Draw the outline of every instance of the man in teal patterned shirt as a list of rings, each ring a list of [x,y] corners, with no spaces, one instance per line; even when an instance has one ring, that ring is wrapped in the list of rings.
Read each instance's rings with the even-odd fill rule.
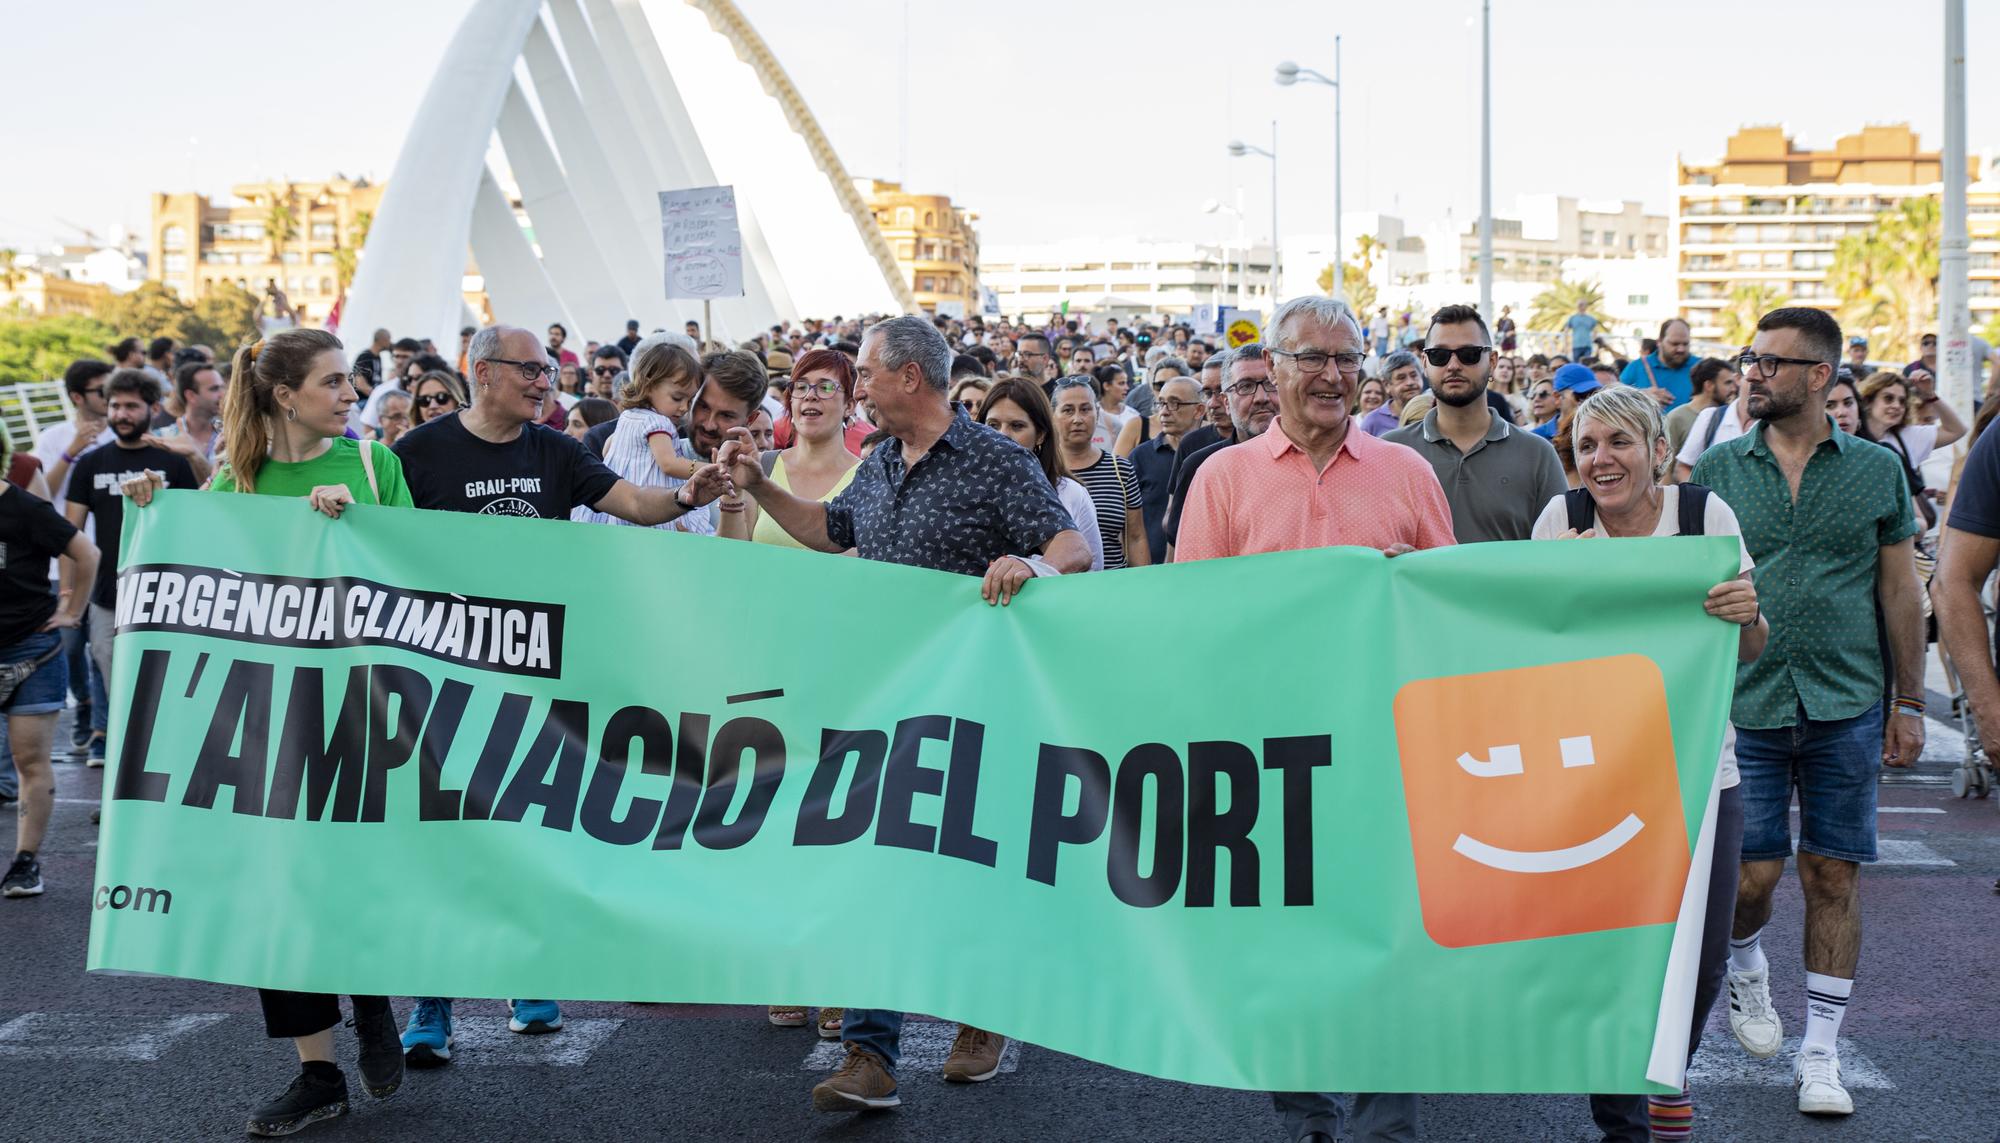
[[[1915,762],[1924,744],[1923,625],[1911,540],[1917,532],[1906,476],[1889,450],[1838,430],[1824,410],[1824,391],[1834,377],[1842,344],[1838,322],[1821,310],[1797,306],[1767,313],[1740,365],[1756,430],[1704,453],[1691,478],[1714,489],[1737,513],[1772,636],[1763,656],[1740,667],[1733,711],[1746,826],[1729,964],[1730,1022],[1737,1039],[1752,1056],[1769,1057],[1782,1047],[1782,1024],[1773,1007],[1760,934],[1772,911],[1771,896],[1792,851],[1789,811],[1795,789],[1802,817],[1797,864],[1806,903],[1804,952],[1808,1016],[1793,1074],[1801,1113],[1851,1115],[1853,1103],[1841,1082],[1836,1037],[1851,993],[1861,936],[1857,866],[1876,859],[1876,785],[1881,764],[1903,768]],[[1884,719],[1884,665],[1876,627],[1878,592],[1896,678],[1892,708]]]

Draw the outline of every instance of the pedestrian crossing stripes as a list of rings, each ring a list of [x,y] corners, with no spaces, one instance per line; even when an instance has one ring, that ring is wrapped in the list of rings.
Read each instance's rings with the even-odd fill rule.
[[[507,1017],[463,1017],[453,1020],[454,1048],[453,1065],[529,1067],[549,1066],[576,1067],[585,1064],[625,1021],[618,1019],[566,1019],[560,1032],[538,1035],[526,1035],[510,1032]]]
[[[155,1062],[178,1041],[229,1018],[227,1014],[207,1013],[162,1017],[105,1014],[27,1013],[0,1025],[0,1058],[61,1058],[121,1062]]]
[[[959,1027],[955,1022],[905,1022],[899,1041],[901,1058],[897,1070],[899,1075],[907,1074],[936,1073],[947,1060]],[[801,1065],[803,1071],[832,1072],[846,1056],[841,1041],[821,1041],[806,1056]],[[1020,1043],[1009,1037],[1002,1052],[999,1068],[1000,1073],[1012,1073],[1019,1067]]]
[[[1712,1032],[1704,1038],[1703,1045],[1688,1070],[1688,1087],[1698,1095],[1704,1086],[1751,1086],[1790,1087],[1793,1082],[1793,1065],[1800,1042],[1800,1037],[1787,1037],[1781,1050],[1770,1059],[1757,1059],[1744,1052],[1725,1029],[1718,1035]],[[1850,1039],[1843,1037],[1837,1040],[1843,1085],[1852,1090],[1892,1090],[1896,1086]]]

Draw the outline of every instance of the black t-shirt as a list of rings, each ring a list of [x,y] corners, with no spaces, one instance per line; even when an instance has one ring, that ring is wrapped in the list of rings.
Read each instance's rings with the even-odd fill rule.
[[[1179,473],[1184,461],[1196,453],[1219,441],[1234,440],[1233,434],[1227,438],[1211,424],[1202,424],[1184,435],[1175,454],[1173,467],[1169,477],[1170,486],[1178,481]]]
[[[1180,451],[1180,457],[1173,485],[1172,500],[1166,524],[1165,535],[1169,542],[1176,542],[1183,509],[1195,474],[1207,459],[1223,449],[1230,447],[1236,442],[1232,439],[1217,441],[1191,453],[1184,447]]]
[[[168,488],[193,489],[199,485],[189,462],[180,454],[152,445],[130,450],[116,442],[92,450],[76,461],[68,481],[66,495],[68,501],[86,506],[94,518],[95,540],[101,554],[91,602],[104,608],[114,608],[124,499],[120,487],[124,481],[143,475],[147,470],[163,472]]]
[[[1504,395],[1489,388],[1485,392],[1486,402],[1490,408],[1509,424],[1518,424],[1514,411],[1511,404]]]
[[[577,440],[541,424],[527,424],[512,442],[490,443],[468,431],[456,413],[429,420],[404,434],[394,445],[416,508],[507,516],[567,520],[575,506],[595,505],[620,479]]]
[[[58,601],[49,581],[49,561],[61,553],[78,531],[51,504],[23,490],[0,483],[0,648],[10,647],[30,637],[55,613]]]
[[[2000,431],[1989,429],[1982,433],[1968,454],[1957,485],[1952,495],[1946,524],[1948,528],[1991,539],[2000,537]]]
[[[615,418],[590,427],[583,436],[583,445],[590,455],[601,459],[604,455],[609,440],[618,426],[619,418]]]

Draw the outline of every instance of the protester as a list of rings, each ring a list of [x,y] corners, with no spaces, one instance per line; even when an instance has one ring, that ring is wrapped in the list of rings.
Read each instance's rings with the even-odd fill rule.
[[[19,451],[14,447],[11,431],[0,420],[0,471],[4,471],[6,483],[46,501],[50,498],[40,461],[30,453]],[[7,741],[6,719],[0,716],[0,808],[18,801],[18,783]],[[87,734],[88,703],[86,698],[79,712],[80,724]]]
[[[1580,297],[1576,304],[1575,312],[1564,319],[1562,326],[1569,335],[1572,360],[1579,362],[1590,354],[1600,324],[1599,319],[1590,313],[1590,301]]]
[[[1676,456],[1676,478],[1682,481],[1689,479],[1694,466],[1706,452],[1717,446],[1745,435],[1756,425],[1750,409],[1748,377],[1738,372],[1739,381],[1735,400],[1722,404],[1712,405],[1696,415]]]
[[[454,374],[443,371],[431,371],[421,375],[411,388],[411,409],[413,421],[418,425],[459,412],[466,407],[466,394],[460,381]],[[379,422],[379,403],[376,416]]]
[[[13,767],[19,778],[15,854],[0,885],[0,896],[15,898],[42,895],[44,884],[39,859],[53,810],[55,787],[51,746],[59,713],[64,709],[68,668],[61,631],[77,629],[90,599],[89,585],[96,577],[100,554],[88,538],[45,501],[9,481],[0,482],[0,583],[0,664],[10,673],[26,672],[0,701]],[[60,583],[51,586],[48,572],[52,559],[60,566]]]
[[[391,446],[412,426],[412,401],[408,392],[395,392],[385,396],[378,409],[379,428],[375,432],[374,439]]]
[[[89,644],[94,667],[103,679],[110,680],[115,622],[117,577],[124,498],[119,490],[125,481],[151,471],[161,473],[169,487],[193,489],[201,486],[187,456],[149,441],[152,409],[159,399],[159,386],[144,370],[119,369],[103,382],[109,425],[114,437],[111,445],[89,451],[76,462],[67,481],[64,512],[69,524],[80,529],[90,520],[95,544],[102,555],[90,597]],[[104,766],[104,751],[94,744],[88,766]]]
[[[299,498],[336,521],[350,503],[408,507],[413,504],[396,455],[383,444],[346,437],[349,415],[358,399],[342,345],[332,334],[312,329],[283,330],[237,351],[224,416],[232,455],[215,475],[212,490]],[[348,1111],[348,1085],[334,1057],[334,1030],[342,1023],[339,999],[334,995],[258,989],[268,1037],[292,1039],[302,1068],[288,1088],[251,1111],[247,1131],[254,1136],[282,1136]],[[396,1019],[386,996],[350,996],[363,1084],[373,1097],[385,1098],[399,1089],[404,1072]],[[141,472],[121,480],[119,488],[143,509],[159,489],[176,485],[158,472]],[[114,384],[113,425],[118,425],[119,408]]]
[[[1695,421],[1703,410],[1727,404],[1736,398],[1739,378],[1733,366],[1718,358],[1703,358],[1690,367],[1689,376],[1692,392],[1688,401],[1679,405],[1666,415],[1664,423],[1671,456],[1678,457]]]
[[[205,481],[212,470],[215,456],[222,440],[220,415],[226,386],[219,370],[210,362],[196,360],[175,367],[172,376],[173,389],[178,395],[181,412],[166,425],[158,427],[150,434],[149,442],[181,454],[187,459],[198,481]]]
[[[1841,1079],[1836,1037],[1853,988],[1861,936],[1858,868],[1876,859],[1876,790],[1880,764],[1903,769],[1916,762],[1924,741],[1923,626],[1912,548],[1916,527],[1906,479],[1894,457],[1833,428],[1823,404],[1843,346],[1837,321],[1814,307],[1791,307],[1765,313],[1740,364],[1756,428],[1703,454],[1692,475],[1737,510],[1776,638],[1755,662],[1740,665],[1731,719],[1736,728],[1746,830],[1728,973],[1731,1029],[1752,1056],[1769,1057],[1782,1049],[1782,1024],[1772,1003],[1761,933],[1771,914],[1773,892],[1792,853],[1790,808],[1795,792],[1802,812],[1797,861],[1805,903],[1806,1028],[1794,1066],[1798,1108],[1808,1114],[1847,1115],[1854,1107]],[[1877,599],[1887,628],[1894,678],[1894,711],[1883,719],[1884,660],[1876,629]]]
[[[1559,424],[1561,409],[1561,402],[1550,379],[1544,378],[1532,382],[1528,393],[1529,415],[1533,425],[1530,431],[1546,440],[1553,440]]]
[[[1023,376],[1009,373],[998,380],[975,419],[1009,437],[1034,454],[1091,553],[1090,571],[1104,569],[1103,544],[1094,504],[1088,491],[1068,474],[1057,440],[1052,409],[1040,386]]]
[[[1951,445],[1966,435],[1966,425],[1948,403],[1918,392],[1911,381],[1892,371],[1878,371],[1861,382],[1859,392],[1863,414],[1857,435],[1883,445],[1898,456],[1914,501],[1926,531],[1937,523],[1938,514],[1933,491],[1927,488],[1921,469],[1935,450]],[[1935,423],[1921,423],[1925,413],[1935,417]]]
[[[1754,564],[1742,540],[1735,515],[1721,497],[1693,484],[1663,485],[1657,482],[1671,462],[1656,399],[1638,389],[1621,386],[1600,391],[1582,404],[1575,419],[1575,466],[1584,478],[1579,489],[1551,497],[1533,526],[1533,539],[1699,535],[1737,535],[1740,555],[1737,574],[1710,589],[1703,603],[1708,615],[1739,626],[1737,662],[1750,663],[1760,655],[1770,635],[1750,575]],[[1733,742],[1727,735],[1717,771],[1714,838],[1693,1004],[1688,1060],[1692,1061],[1726,971],[1744,820]],[[1639,1142],[1651,1140],[1687,1139],[1694,1113],[1686,1085],[1677,1097],[1591,1096],[1593,1118],[1605,1137]]]
[[[600,398],[586,397],[581,399],[571,411],[566,429],[567,434],[582,442],[590,429],[599,425],[616,421],[620,411],[616,403]]]
[[[1644,390],[1666,410],[1672,410],[1687,403],[1693,394],[1690,324],[1678,317],[1665,319],[1659,328],[1657,348],[1626,364],[1618,377],[1619,383]]]
[[[929,319],[908,315],[878,323],[864,336],[856,379],[872,393],[883,426],[893,437],[860,465],[849,487],[826,504],[795,495],[767,480],[743,430],[732,430],[718,463],[789,534],[807,548],[833,552],[853,547],[861,557],[982,577],[981,594],[989,604],[1005,604],[1036,575],[1082,572],[1090,567],[1090,554],[1039,463],[1022,447],[950,407],[947,394],[951,348]],[[813,1089],[813,1104],[821,1111],[855,1111],[899,1106],[896,1071],[903,1013],[849,1008],[842,1031],[847,1057],[833,1075]],[[943,1070],[948,1081],[979,1082],[998,1074],[1005,1038],[962,1025]]]
[[[632,378],[620,392],[618,424],[605,443],[602,460],[620,478],[638,488],[655,488],[671,493],[692,477],[701,464],[676,452],[679,435],[677,420],[686,415],[702,380],[702,369],[695,356],[680,345],[662,340],[641,343],[641,351],[632,362]],[[570,517],[577,522],[617,525],[627,523],[614,514],[578,505]],[[692,513],[653,527],[688,532],[690,523],[707,523],[706,514]]]
[[[1175,357],[1163,357],[1152,366],[1145,382],[1131,388],[1126,395],[1127,409],[1138,414],[1125,420],[1114,440],[1112,452],[1129,459],[1136,448],[1162,432],[1158,403],[1159,388],[1171,378],[1194,376],[1194,371],[1185,360]]]
[[[1852,377],[1843,372],[1835,377],[1826,390],[1826,411],[1840,431],[1859,436],[1861,420],[1859,389]]]
[[[558,366],[566,363],[575,364],[580,363],[577,354],[564,347],[568,337],[567,328],[560,323],[551,323],[547,330],[547,338],[546,355],[551,362]]]
[[[1202,406],[1200,390],[1190,377],[1176,376],[1165,381],[1157,397],[1160,412],[1157,417],[1159,432],[1134,448],[1129,458],[1136,480],[1144,523],[1148,553],[1163,553],[1167,550],[1166,515],[1172,492],[1172,477],[1181,442],[1200,422]]]
[[[1475,308],[1449,304],[1431,316],[1422,353],[1436,405],[1418,423],[1384,434],[1381,439],[1411,448],[1431,464],[1451,508],[1455,541],[1461,543],[1528,539],[1543,504],[1566,489],[1563,467],[1550,443],[1506,421],[1484,401],[1495,365],[1490,333]]]
[[[114,372],[114,367],[96,359],[82,359],[72,363],[64,373],[64,387],[72,410],[70,419],[53,423],[40,432],[34,452],[43,465],[49,488],[57,496],[64,495],[71,466],[91,449],[110,443],[112,435],[108,427],[104,379]]]
[[[983,405],[989,388],[989,382],[981,375],[969,375],[954,381],[949,399],[953,406],[964,410],[970,415],[976,415],[976,411]]]
[[[1392,555],[1453,544],[1450,507],[1429,465],[1409,449],[1356,430],[1348,412],[1367,347],[1359,321],[1343,301],[1307,295],[1277,308],[1266,330],[1262,358],[1275,385],[1280,412],[1257,440],[1223,450],[1197,470],[1175,548],[1183,562],[1264,552],[1343,545],[1371,547]],[[1346,1108],[1332,1093],[1273,1093],[1273,1103],[1291,1140],[1306,1140],[1319,1133],[1330,1143],[1343,1137]],[[1416,1096],[1363,1094],[1356,1097],[1355,1132],[1361,1138],[1416,1138]]]
[[[1139,487],[1131,464],[1099,444],[1103,424],[1098,407],[1096,381],[1088,374],[1067,376],[1055,382],[1053,406],[1058,441],[1067,472],[1091,494],[1104,551],[1105,570],[1150,564]]]
[[[1355,406],[1350,413],[1359,420],[1387,403],[1387,394],[1386,387],[1382,381],[1376,378],[1369,377],[1362,381],[1356,400]]]
[[[1230,419],[1230,395],[1224,385],[1230,360],[1236,351],[1226,348],[1206,358],[1199,375],[1199,384],[1202,397],[1202,423],[1183,437],[1176,452],[1172,483],[1178,488],[1180,470],[1183,460],[1214,444],[1234,439],[1235,428]]]
[[[1229,439],[1218,441],[1192,453],[1184,452],[1178,461],[1166,524],[1169,547],[1162,562],[1172,562],[1184,511],[1192,483],[1201,466],[1224,449],[1250,440],[1264,433],[1279,410],[1276,390],[1262,343],[1252,342],[1231,351],[1228,357],[1225,388],[1228,404],[1228,418],[1234,433]]]
[[[1359,423],[1361,430],[1372,436],[1383,436],[1399,427],[1405,405],[1422,390],[1422,371],[1416,352],[1405,349],[1390,354],[1379,364],[1379,373],[1386,390],[1386,402],[1364,417]]]
[[[855,385],[855,368],[844,356],[830,349],[812,349],[801,355],[794,367],[794,377],[787,391],[787,421],[794,426],[795,443],[781,452],[759,449],[759,460],[766,477],[779,488],[802,499],[825,502],[847,490],[859,465],[859,457],[846,447],[845,436]],[[803,547],[782,526],[759,510],[753,501],[732,512],[726,496],[718,535],[786,547]],[[839,1009],[821,1009],[823,1026],[832,1012],[833,1032],[838,1033]],[[798,1021],[804,1023],[803,1008]]]

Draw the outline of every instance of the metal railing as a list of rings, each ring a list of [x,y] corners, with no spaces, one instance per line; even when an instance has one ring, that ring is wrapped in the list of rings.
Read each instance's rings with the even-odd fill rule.
[[[67,420],[72,413],[62,381],[53,380],[0,386],[0,422],[5,424],[16,449],[23,451],[32,450],[42,430],[51,425]]]

